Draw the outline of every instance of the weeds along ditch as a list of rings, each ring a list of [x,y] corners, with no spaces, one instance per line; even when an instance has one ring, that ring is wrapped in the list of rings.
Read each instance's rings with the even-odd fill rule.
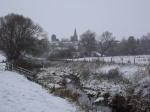
[[[138,95],[134,95],[135,86],[134,86],[132,81],[128,78],[123,75],[127,72],[122,72],[121,73],[120,68],[124,67],[124,65],[117,65],[98,62],[69,62],[57,61],[53,61],[50,66],[46,68],[42,68],[38,74],[36,76],[36,82],[40,84],[50,92],[60,97],[66,98],[72,102],[74,102],[79,106],[81,110],[87,112],[89,111],[94,112],[99,112],[97,111],[104,112],[111,112],[112,110],[116,110],[116,112],[118,112],[129,109],[128,112],[135,106],[134,100],[141,101],[142,103],[142,101],[138,99]],[[136,96],[137,98],[134,97]]]

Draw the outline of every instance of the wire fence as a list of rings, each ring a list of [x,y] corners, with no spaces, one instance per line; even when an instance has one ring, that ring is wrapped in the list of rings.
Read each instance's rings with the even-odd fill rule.
[[[96,62],[109,63],[124,64],[134,65],[149,66],[150,64],[150,55],[140,55],[138,56],[119,56],[105,57],[88,57],[82,58],[70,59],[66,59],[66,61],[76,61],[83,62],[81,61],[88,62]]]
[[[27,78],[32,80],[34,78],[35,74],[35,73],[29,70],[18,66],[14,66],[12,63],[6,62],[0,62],[0,71],[4,71],[8,70],[9,71],[13,71],[18,72],[26,76]]]

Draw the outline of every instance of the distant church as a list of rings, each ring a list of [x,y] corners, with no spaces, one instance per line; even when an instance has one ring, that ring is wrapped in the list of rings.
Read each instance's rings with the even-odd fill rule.
[[[78,41],[78,36],[76,30],[76,29],[75,27],[74,34],[75,35],[71,36],[70,40],[73,42]]]

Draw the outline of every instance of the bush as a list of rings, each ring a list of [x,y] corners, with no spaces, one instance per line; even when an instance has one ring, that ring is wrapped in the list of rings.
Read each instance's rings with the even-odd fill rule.
[[[51,60],[52,59],[59,59],[68,58],[72,58],[73,56],[72,52],[68,49],[64,50],[58,50],[50,54],[49,58],[47,58]]]
[[[109,101],[110,93],[104,93],[103,95],[104,99],[104,103],[107,105]]]
[[[81,72],[81,79],[85,80],[89,80],[88,79],[90,75],[90,70],[87,68],[83,68]]]
[[[129,82],[130,81],[121,75],[123,74],[119,74],[121,73],[117,70],[119,69],[113,69],[109,71],[107,77],[108,75],[108,79],[114,81],[116,83],[124,83],[122,84],[127,83],[128,85]]]
[[[120,75],[119,71],[117,70],[119,69],[111,69],[108,73],[109,78],[113,79],[119,77]]]
[[[63,98],[69,98],[73,101],[78,102],[79,96],[79,94],[75,93],[72,92],[72,91],[64,89],[55,89],[55,90],[54,94],[59,96]]]
[[[125,106],[126,101],[125,97],[122,96],[118,94],[116,94],[112,99],[111,105],[113,110],[113,112],[126,112],[126,104]]]
[[[116,83],[120,82],[127,83],[128,83],[128,80],[122,76],[118,70],[119,69],[111,69],[111,71],[110,69],[108,73],[104,73],[102,72],[94,75],[96,76],[93,76],[99,80],[107,80],[112,81]]]

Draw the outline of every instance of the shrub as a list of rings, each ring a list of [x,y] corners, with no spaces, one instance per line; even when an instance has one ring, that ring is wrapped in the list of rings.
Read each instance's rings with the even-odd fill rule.
[[[62,89],[55,89],[55,93],[54,94],[59,96],[63,98],[69,98],[73,101],[78,102],[79,96],[79,94],[71,92],[70,90]]]
[[[110,93],[104,93],[103,95],[104,99],[104,103],[107,104],[108,104],[110,95]]]
[[[122,76],[122,74],[117,70],[119,69],[113,69],[109,71],[107,77],[108,75],[108,79],[114,81],[115,83],[119,83],[128,84],[130,83],[128,79]]]
[[[81,79],[86,80],[89,78],[90,74],[90,70],[88,68],[84,68],[83,70],[82,68],[81,75]]]
[[[109,78],[113,79],[119,77],[120,75],[119,71],[117,70],[119,69],[111,69],[108,73]]]
[[[114,112],[126,112],[126,108],[125,105],[126,101],[125,97],[122,96],[118,94],[116,94],[112,99],[111,105]]]

